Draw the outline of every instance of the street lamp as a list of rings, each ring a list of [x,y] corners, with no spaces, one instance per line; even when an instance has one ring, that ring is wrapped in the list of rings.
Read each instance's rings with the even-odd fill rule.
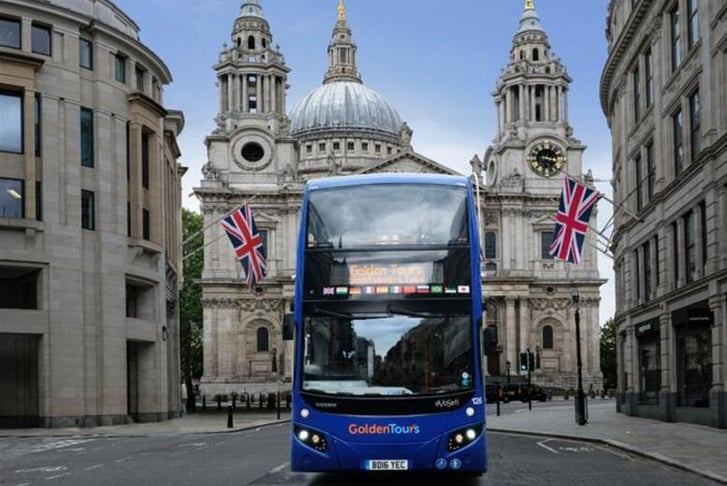
[[[576,421],[578,425],[585,425],[587,422],[586,418],[585,401],[582,379],[582,365],[581,350],[580,327],[579,300],[579,292],[575,289],[571,293],[572,300],[575,305],[575,320],[576,340],[577,362],[577,395],[575,404],[576,406]]]

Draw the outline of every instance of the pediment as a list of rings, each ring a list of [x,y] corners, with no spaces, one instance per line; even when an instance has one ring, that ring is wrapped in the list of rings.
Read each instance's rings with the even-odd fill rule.
[[[361,174],[404,172],[413,173],[428,173],[452,175],[463,175],[458,172],[421,155],[413,151],[405,151],[388,158],[375,165],[363,169],[356,173]]]

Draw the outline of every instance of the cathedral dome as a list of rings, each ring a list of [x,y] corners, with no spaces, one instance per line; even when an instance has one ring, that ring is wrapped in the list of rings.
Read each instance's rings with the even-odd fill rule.
[[[364,131],[396,136],[402,125],[402,121],[398,113],[384,97],[377,92],[356,81],[335,81],[322,85],[308,94],[295,105],[290,116],[290,130],[292,135],[305,135],[319,133],[323,131]]]

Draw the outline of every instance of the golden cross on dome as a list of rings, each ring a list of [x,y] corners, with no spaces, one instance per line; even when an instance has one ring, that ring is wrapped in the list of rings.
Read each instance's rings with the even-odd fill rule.
[[[526,10],[530,10],[534,9],[534,7],[533,0],[526,0],[525,4],[525,8]]]
[[[338,22],[341,23],[345,23],[346,19],[346,11],[345,6],[343,2],[343,0],[339,0],[338,11]]]

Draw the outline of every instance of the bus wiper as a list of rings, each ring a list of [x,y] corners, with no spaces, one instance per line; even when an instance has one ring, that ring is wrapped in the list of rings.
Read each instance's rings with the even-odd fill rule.
[[[341,313],[315,307],[313,309],[313,313],[324,315],[332,317],[336,317],[348,319],[352,319],[354,317],[350,314]]]
[[[387,313],[390,315],[394,314],[407,316],[414,317],[426,318],[438,316],[447,316],[444,314],[440,313],[422,312],[418,312],[401,309],[396,308],[391,306],[387,306]]]

